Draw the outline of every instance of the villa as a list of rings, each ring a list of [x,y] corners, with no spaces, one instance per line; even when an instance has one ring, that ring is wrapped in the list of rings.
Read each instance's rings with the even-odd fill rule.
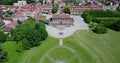
[[[52,17],[49,23],[49,25],[54,26],[62,26],[60,25],[65,26],[69,26],[73,25],[73,19],[69,16],[71,15],[65,14],[55,14],[53,15],[52,16]]]

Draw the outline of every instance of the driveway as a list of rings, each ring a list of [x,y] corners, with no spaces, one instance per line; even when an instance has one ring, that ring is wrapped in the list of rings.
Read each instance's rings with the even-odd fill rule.
[[[57,28],[50,26],[46,25],[46,30],[47,30],[49,35],[56,38],[65,38],[72,35],[72,33],[73,35],[75,31],[76,32],[78,30],[88,30],[88,25],[84,22],[82,17],[78,16],[70,16],[73,17],[74,23],[74,25],[69,27],[65,27],[65,29],[61,30]],[[47,16],[48,19],[50,16]],[[62,34],[61,35],[61,33],[62,33]]]

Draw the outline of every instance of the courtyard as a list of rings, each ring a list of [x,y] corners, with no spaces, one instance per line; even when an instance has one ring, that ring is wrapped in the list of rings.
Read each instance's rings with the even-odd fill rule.
[[[69,36],[73,34],[75,33],[73,32],[76,32],[78,30],[88,30],[88,25],[84,22],[82,17],[80,16],[76,16],[72,15],[71,17],[72,17],[74,21],[73,25],[69,27],[63,26],[59,26],[55,27],[47,25],[45,26],[48,28],[46,28],[48,32],[49,35],[56,38],[64,38]],[[47,18],[48,19],[50,16],[47,17]]]

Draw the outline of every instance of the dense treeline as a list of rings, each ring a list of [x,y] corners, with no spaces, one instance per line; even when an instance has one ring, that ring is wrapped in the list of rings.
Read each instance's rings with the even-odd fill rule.
[[[12,33],[13,38],[16,42],[17,40],[18,45],[20,43],[21,44],[22,42],[22,46],[17,47],[20,48],[16,50],[18,51],[21,51],[20,47],[21,48],[26,49],[30,49],[32,47],[39,46],[40,45],[42,41],[46,39],[48,35],[46,29],[44,28],[46,28],[44,23],[42,22],[36,22],[35,19],[31,18],[29,18],[29,20],[25,23],[23,23],[16,27],[16,28]]]
[[[12,5],[14,3],[18,1],[16,0],[0,0],[0,4],[8,5]]]
[[[91,11],[86,11],[82,14],[82,16],[84,19],[86,23],[92,24],[91,23],[97,23],[97,25],[101,25],[101,26],[104,26],[108,28],[113,29],[113,30],[120,31],[120,12],[110,11],[109,10],[91,10]],[[103,27],[101,27],[102,29]],[[94,29],[96,29],[94,28]],[[96,25],[96,24],[95,25]],[[96,26],[97,27],[97,26]],[[100,28],[100,27],[99,28]]]
[[[89,11],[86,11],[83,13],[83,17],[85,13],[85,15],[88,14],[94,17],[120,17],[120,12],[116,12],[108,10],[93,10]]]

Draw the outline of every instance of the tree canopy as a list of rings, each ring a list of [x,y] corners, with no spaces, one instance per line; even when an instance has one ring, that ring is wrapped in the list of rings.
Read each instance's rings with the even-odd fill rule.
[[[69,14],[70,14],[70,8],[64,8],[63,12]]]
[[[41,40],[42,41],[46,39],[48,35],[46,29],[44,28],[46,28],[44,23],[42,22],[36,22],[33,18],[29,18],[27,22],[22,24],[21,24],[17,27],[16,28],[13,32],[13,36],[14,40],[18,42],[22,42],[23,44],[24,49],[29,49],[29,47],[31,47],[37,46],[41,44]],[[26,47],[27,45],[28,47]]]
[[[120,12],[116,11],[104,10],[92,10],[88,11],[85,11],[82,15],[82,16],[84,19],[86,23],[92,23],[90,22],[96,23],[102,25],[104,25],[102,26],[97,27],[95,31],[97,30],[100,31],[98,30],[103,30],[107,28],[102,27],[105,26],[106,27],[116,31],[120,31],[120,21],[119,16],[120,18]],[[98,28],[99,28],[100,29],[98,29]],[[103,28],[104,29],[102,29],[102,28]]]
[[[53,6],[52,11],[53,15],[55,12],[56,14],[58,10],[56,6]]]
[[[116,9],[119,13],[120,11],[120,7],[119,5]]]

